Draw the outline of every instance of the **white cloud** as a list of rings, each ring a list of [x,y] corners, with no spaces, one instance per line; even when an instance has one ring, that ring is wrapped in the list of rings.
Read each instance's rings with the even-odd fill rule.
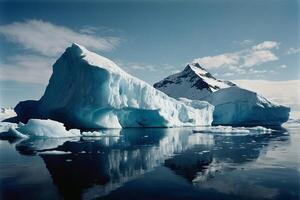
[[[17,55],[8,58],[8,62],[4,63],[0,63],[0,80],[11,80],[23,82],[38,83],[46,84],[47,83],[52,72],[52,68],[51,67],[55,60],[55,59],[43,56],[29,55]]]
[[[251,69],[248,71],[252,74],[263,74],[268,72],[265,70],[257,70]]]
[[[132,64],[128,66],[129,68],[134,70],[138,70],[153,71],[151,72],[155,71],[156,71],[156,70],[155,66],[147,64],[142,64],[134,63],[136,64]]]
[[[229,66],[230,65],[237,65],[239,62],[240,57],[239,56],[237,53],[229,53],[227,54],[223,54],[215,56],[208,56],[200,58],[193,60],[193,63],[199,63],[205,67],[208,68],[218,68],[225,65]]]
[[[225,77],[233,76],[234,74],[235,73],[228,72],[223,75]]]
[[[121,67],[133,73],[136,71],[145,72],[155,72],[159,71],[162,72],[166,72],[167,74],[168,75],[180,72],[182,70],[178,70],[175,66],[168,64],[155,65],[147,63],[129,62],[119,60],[115,62]]]
[[[249,67],[257,66],[267,62],[278,60],[278,58],[272,50],[279,47],[279,43],[274,41],[264,41],[264,42],[243,50],[231,53],[226,53],[214,56],[208,56],[196,59],[193,60],[193,63],[199,63],[205,67],[209,69],[214,68],[227,68],[234,71],[238,73],[244,73],[245,70],[240,69]]]
[[[62,53],[66,47],[70,46],[74,42],[81,44],[88,48],[106,51],[115,48],[119,42],[119,38],[109,37],[103,37],[95,36],[95,32],[98,28],[90,26],[85,26],[78,32],[77,32],[66,27],[55,25],[46,21],[36,20],[29,20],[22,22],[17,22],[6,25],[0,25],[0,34],[6,37],[10,41],[21,46],[26,49],[33,52],[29,54],[17,55],[13,55],[0,62],[0,80],[12,80],[16,81],[47,84],[52,71],[52,66],[58,55]]]
[[[286,54],[290,55],[291,54],[295,54],[300,52],[300,48],[294,48],[293,47],[289,48],[286,52]]]
[[[291,117],[294,118],[300,118],[300,90],[299,92],[300,84],[300,80],[283,81],[279,81],[257,80],[233,80],[233,82],[244,88],[254,91],[262,95],[268,99],[275,102],[291,107]]]
[[[245,39],[247,40],[244,40],[240,42],[238,43],[243,46],[247,46],[253,44],[254,41],[249,39]]]
[[[253,50],[261,50],[270,49],[277,48],[278,50],[279,46],[279,43],[274,41],[265,41],[261,43],[252,47]]]
[[[141,71],[150,72],[148,71],[152,72],[157,71],[157,70],[156,66],[155,66],[151,64],[144,63],[130,62],[126,62],[121,60],[117,60],[116,62],[118,65],[119,66],[124,69],[130,72]]]
[[[46,21],[38,20],[28,20],[23,22],[17,22],[5,25],[0,26],[0,34],[4,35],[8,40],[12,42],[20,45],[26,49],[39,53],[46,56],[56,56],[61,53],[62,53],[64,49],[74,42],[81,44],[87,48],[100,50],[107,51],[112,49],[116,47],[119,43],[119,39],[114,37],[104,37],[94,36],[90,34],[94,31],[90,29],[80,30],[84,33],[77,32],[73,30],[63,26],[59,26]]]
[[[268,50],[253,50],[255,51],[250,51],[250,52],[243,56],[244,63],[241,65],[247,67],[251,67],[257,65],[259,65],[266,62],[278,60],[278,58],[275,54]]]
[[[280,65],[280,68],[287,68],[287,65],[283,64],[284,65]]]

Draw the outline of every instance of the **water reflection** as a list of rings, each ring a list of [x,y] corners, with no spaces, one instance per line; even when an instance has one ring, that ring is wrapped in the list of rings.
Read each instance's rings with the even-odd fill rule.
[[[90,138],[86,137],[69,139],[39,139],[37,140],[31,139],[20,141],[16,144],[16,148],[21,154],[32,155],[40,155],[45,163],[51,175],[54,182],[62,196],[66,199],[90,199],[103,196],[120,187],[125,183],[139,177],[143,174],[152,170],[158,166],[163,165],[196,186],[220,173],[225,170],[234,170],[234,167],[257,159],[269,141],[275,138],[282,137],[282,142],[289,142],[289,137],[281,131],[271,135],[267,134],[262,134],[243,136],[224,136],[220,134],[193,133],[191,129],[185,129],[176,128],[172,129],[122,129],[119,137],[106,137]]]

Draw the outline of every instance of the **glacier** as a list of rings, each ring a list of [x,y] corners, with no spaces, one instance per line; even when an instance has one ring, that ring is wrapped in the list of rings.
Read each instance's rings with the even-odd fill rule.
[[[213,114],[213,125],[254,126],[260,125],[261,126],[278,126],[287,121],[289,117],[290,108],[269,101],[262,96],[256,93],[239,87],[235,84],[229,81],[218,80],[208,72],[198,63],[192,63],[187,65],[183,71],[169,76],[161,81],[154,84],[154,87],[160,90],[170,96],[178,99],[185,98],[193,100],[197,100],[206,101],[215,106]]]
[[[91,129],[108,128],[149,127],[162,127],[195,126],[210,125],[212,121],[214,107],[209,103],[196,100],[194,102],[182,101],[172,98],[141,80],[128,74],[112,61],[88,50],[86,48],[74,43],[70,48],[69,46],[53,66],[53,71],[47,87],[43,96],[37,101],[31,100],[20,102],[14,109],[18,116],[10,121],[21,121],[25,123],[30,119],[34,118],[39,119],[51,119],[63,123],[69,128]]]

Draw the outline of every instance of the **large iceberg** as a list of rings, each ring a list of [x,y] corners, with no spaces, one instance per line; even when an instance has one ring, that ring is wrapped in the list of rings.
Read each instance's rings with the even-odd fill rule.
[[[214,77],[202,67],[201,67],[199,63],[192,63],[187,65],[183,71],[169,76],[161,81],[154,84],[154,87],[174,98],[187,98],[193,100],[198,100],[207,101],[215,106],[213,117],[213,125],[218,125],[253,126],[257,125],[266,126],[275,126],[280,125],[288,120],[289,116],[290,108],[271,102],[256,93],[239,87],[232,82],[219,80]]]
[[[66,50],[53,66],[53,72],[48,85],[44,94],[38,102],[32,100],[21,102],[14,108],[17,114],[15,121],[20,121],[27,122],[30,118],[51,119],[64,123],[68,127],[73,127],[86,129],[101,128],[147,127],[160,127],[193,126],[210,125],[212,121],[213,106],[206,102],[195,101],[194,103],[185,101],[176,100],[170,97],[141,80],[128,74],[110,60],[94,53],[77,44],[74,44]]]

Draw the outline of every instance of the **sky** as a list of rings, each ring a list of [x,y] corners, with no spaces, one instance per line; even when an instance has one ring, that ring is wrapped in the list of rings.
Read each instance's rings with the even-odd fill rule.
[[[275,99],[280,103],[293,106],[294,110],[300,111],[300,104],[295,105],[295,89],[299,88],[300,72],[300,46],[299,41],[300,3],[296,0],[251,1],[239,0],[165,1],[59,1],[52,0],[32,1],[8,1],[0,0],[0,106],[15,106],[18,101],[29,99],[38,99],[43,93],[52,72],[52,65],[72,42],[76,42],[101,55],[110,58],[126,71],[151,84],[156,82],[171,74],[181,71],[187,63],[198,62],[206,68],[217,78],[228,80],[244,80],[243,85],[252,87],[256,83],[254,89],[267,88],[263,91],[275,90],[294,83],[295,87],[284,88],[289,91],[283,100],[274,95],[281,96],[280,91],[269,98]]]

